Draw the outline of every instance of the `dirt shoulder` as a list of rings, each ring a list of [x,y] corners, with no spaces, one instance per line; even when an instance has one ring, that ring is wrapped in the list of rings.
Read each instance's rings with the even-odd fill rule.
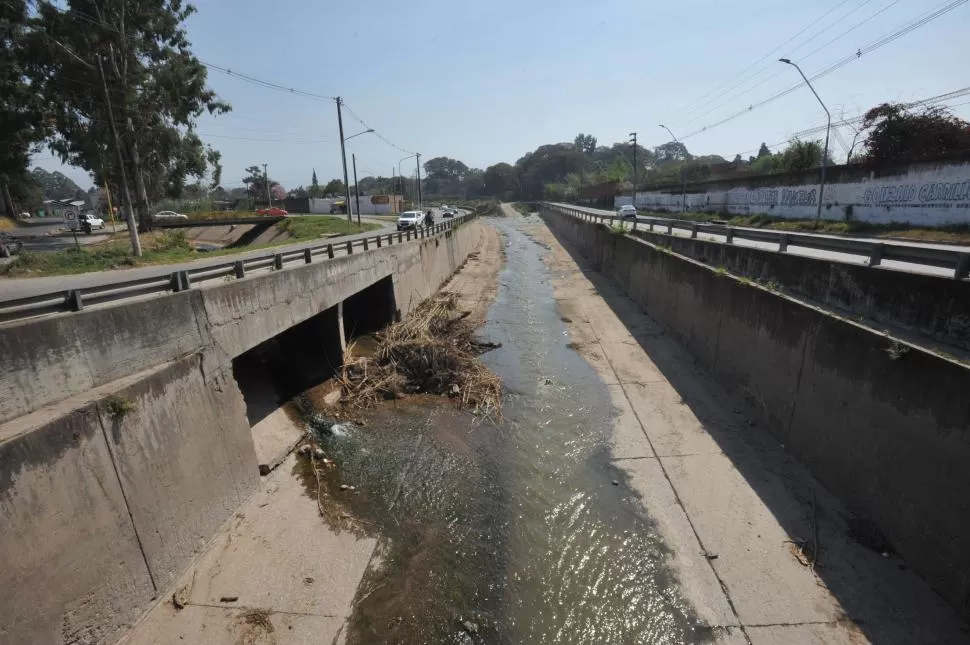
[[[504,249],[501,232],[495,227],[480,218],[482,234],[479,248],[471,254],[462,268],[441,289],[458,295],[459,309],[471,312],[467,319],[470,325],[478,327],[484,324],[488,309],[496,297],[498,284],[498,275],[504,265]]]

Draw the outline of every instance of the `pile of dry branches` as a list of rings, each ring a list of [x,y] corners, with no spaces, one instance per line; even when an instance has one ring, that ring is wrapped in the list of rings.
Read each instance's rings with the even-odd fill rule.
[[[483,414],[499,413],[501,401],[501,381],[478,360],[484,346],[473,339],[473,328],[465,320],[470,312],[458,312],[456,294],[443,292],[419,305],[407,319],[391,325],[377,335],[379,346],[374,356],[353,358],[349,349],[350,359],[342,366],[340,379],[344,392],[343,400],[345,405],[358,408],[365,407],[383,399],[399,398],[410,393],[427,393],[453,396],[463,406],[471,407]]]

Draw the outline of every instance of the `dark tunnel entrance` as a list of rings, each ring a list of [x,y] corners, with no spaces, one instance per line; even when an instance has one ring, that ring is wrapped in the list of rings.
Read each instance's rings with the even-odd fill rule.
[[[343,306],[344,340],[346,341],[378,331],[397,319],[397,311],[392,278],[388,276],[345,300]]]
[[[233,359],[233,374],[245,400],[249,422],[253,426],[279,408],[284,403],[302,392],[331,378],[341,366],[343,358],[338,315],[338,307],[334,306],[262,343]]]

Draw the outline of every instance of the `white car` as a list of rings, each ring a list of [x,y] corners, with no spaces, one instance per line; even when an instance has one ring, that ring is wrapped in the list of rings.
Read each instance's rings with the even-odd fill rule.
[[[87,232],[90,232],[95,229],[104,229],[105,224],[104,220],[95,214],[90,212],[86,213],[81,213],[78,217],[78,222],[81,229]]]
[[[417,229],[425,217],[424,213],[420,211],[408,211],[401,213],[397,221],[397,230],[401,231],[409,229]]]
[[[161,211],[153,214],[153,219],[159,220],[170,219],[187,220],[189,219],[187,215],[182,214],[172,211]]]
[[[637,216],[637,210],[634,206],[630,205],[625,205],[620,207],[617,211],[617,216],[623,219],[635,219]]]

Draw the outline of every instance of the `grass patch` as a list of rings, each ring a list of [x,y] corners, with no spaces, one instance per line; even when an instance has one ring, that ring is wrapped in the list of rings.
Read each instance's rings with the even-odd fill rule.
[[[308,241],[329,233],[356,233],[379,228],[378,224],[366,223],[359,227],[339,217],[319,216],[306,216],[295,218],[289,218],[275,225],[290,234],[290,238],[274,244],[223,249],[204,252],[193,249],[183,230],[157,231],[140,236],[143,250],[142,256],[137,258],[131,255],[127,232],[114,235],[104,242],[50,253],[38,253],[22,252],[15,262],[0,266],[0,276],[13,277],[33,277],[74,274],[151,265],[181,263],[203,258],[229,255],[302,241]]]
[[[7,216],[0,216],[0,231],[7,231],[12,230],[18,228],[17,221]]]
[[[816,228],[815,219],[790,219],[760,214],[741,216],[734,216],[724,219],[716,214],[696,212],[677,213],[643,213],[643,215],[690,221],[707,222],[717,220],[732,226],[760,228],[797,232],[813,232],[849,235],[862,235],[874,237],[891,237],[909,239],[916,241],[962,243],[970,244],[970,224],[959,224],[930,228],[919,228],[903,222],[896,222],[885,224],[873,224],[852,219],[836,220],[821,220]]]
[[[532,215],[535,211],[530,203],[519,202],[515,202],[511,205],[516,211],[522,215],[527,217]]]
[[[277,228],[288,233],[296,240],[308,240],[335,233],[348,234],[363,232],[380,228],[379,224],[364,222],[359,226],[354,222],[348,222],[345,218],[326,216],[301,216],[286,219],[278,224]]]

